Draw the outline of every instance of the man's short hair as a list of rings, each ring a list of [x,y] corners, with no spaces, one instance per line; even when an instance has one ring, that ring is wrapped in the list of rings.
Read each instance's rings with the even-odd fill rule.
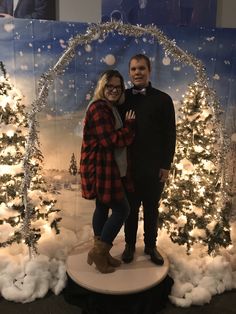
[[[143,59],[145,60],[148,67],[149,71],[151,71],[151,64],[150,60],[146,55],[142,54],[137,54],[133,56],[132,56],[129,61],[129,66],[130,68],[131,61],[135,59],[135,60],[139,61],[139,60]]]

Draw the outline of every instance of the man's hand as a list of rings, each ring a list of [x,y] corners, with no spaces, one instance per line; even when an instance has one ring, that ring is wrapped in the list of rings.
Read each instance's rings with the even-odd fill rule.
[[[2,13],[0,11],[0,18],[11,18],[14,16],[8,15],[10,14]]]
[[[160,182],[165,182],[168,178],[169,174],[169,170],[165,169],[163,169],[161,168],[159,172],[159,176]]]

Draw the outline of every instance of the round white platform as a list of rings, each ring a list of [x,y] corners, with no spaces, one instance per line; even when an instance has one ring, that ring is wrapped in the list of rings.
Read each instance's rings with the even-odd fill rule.
[[[94,263],[92,266],[87,264],[87,249],[86,252],[75,252],[70,255],[67,260],[67,272],[71,279],[81,286],[89,290],[100,293],[117,295],[124,294],[130,294],[140,292],[151,288],[161,282],[167,275],[169,268],[169,263],[167,258],[163,252],[158,248],[164,259],[164,265],[160,266],[156,265],[150,261],[150,256],[143,253],[143,246],[138,246],[136,249],[134,261],[129,264],[122,263],[120,267],[116,268],[115,272],[108,274],[103,274],[96,270]],[[124,247],[124,243],[120,244],[114,245],[111,251],[112,256],[120,258]]]

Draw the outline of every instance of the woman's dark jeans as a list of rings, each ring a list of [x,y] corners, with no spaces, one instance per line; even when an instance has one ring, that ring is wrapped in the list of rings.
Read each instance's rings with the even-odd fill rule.
[[[112,245],[113,241],[116,237],[128,216],[130,211],[130,207],[126,195],[123,200],[119,202],[111,202],[111,204],[105,204],[96,199],[96,207],[93,216],[92,223],[95,236],[99,236],[102,241]],[[113,210],[109,216],[109,209]]]

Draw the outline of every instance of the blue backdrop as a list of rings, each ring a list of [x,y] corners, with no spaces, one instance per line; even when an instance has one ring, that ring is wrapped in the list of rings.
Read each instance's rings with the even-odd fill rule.
[[[46,166],[66,169],[72,152],[76,146],[76,153],[79,159],[79,148],[81,132],[81,127],[84,111],[90,100],[99,74],[107,68],[117,68],[125,76],[126,86],[130,85],[127,68],[129,58],[134,54],[139,53],[147,54],[151,58],[152,66],[152,81],[154,86],[165,91],[170,94],[175,102],[180,101],[188,83],[192,82],[194,78],[194,73],[192,68],[174,61],[166,55],[161,46],[149,36],[137,38],[121,36],[115,33],[110,33],[105,40],[100,39],[88,45],[77,47],[76,56],[65,70],[64,74],[59,76],[54,82],[50,92],[48,104],[41,116],[41,132],[43,148],[46,159]],[[35,97],[38,79],[49,67],[54,65],[67,46],[67,41],[77,34],[86,32],[87,24],[52,21],[26,20],[16,19],[12,20],[0,19],[0,60],[3,61],[13,82],[22,92],[25,96],[24,102],[29,105]],[[205,65],[210,85],[215,89],[225,113],[225,125],[230,135],[235,132],[236,110],[236,30],[232,29],[198,28],[191,28],[167,26],[161,28],[168,37],[175,40],[178,46],[199,58]],[[65,136],[58,138],[57,136],[63,128]],[[55,150],[51,149],[52,142],[57,144]],[[54,161],[57,150],[58,163]]]

